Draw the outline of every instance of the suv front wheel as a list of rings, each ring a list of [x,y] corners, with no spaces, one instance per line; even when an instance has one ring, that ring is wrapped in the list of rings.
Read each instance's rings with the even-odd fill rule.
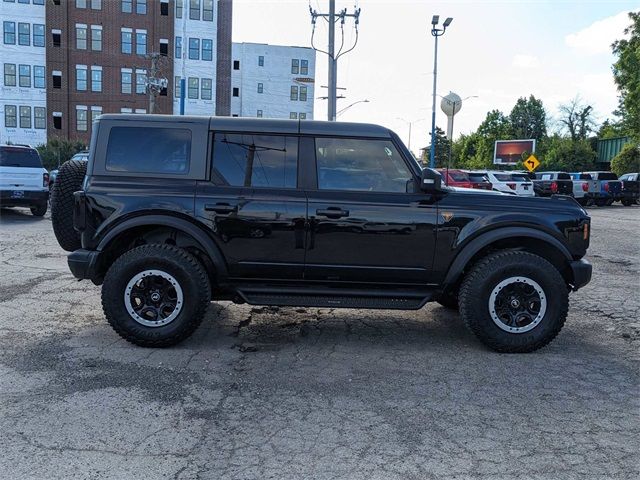
[[[529,352],[536,350],[546,345],[557,336],[565,322],[568,309],[568,291],[564,280],[556,268],[545,259],[534,254],[518,251],[505,251],[491,254],[479,261],[467,275],[462,284],[459,297],[460,313],[468,328],[487,346],[497,351],[506,353]]]
[[[188,337],[195,331],[202,321],[210,300],[210,286],[208,276],[200,262],[185,250],[164,244],[151,244],[137,247],[120,256],[108,270],[102,288],[102,304],[105,315],[109,323],[120,336],[130,342],[143,347],[165,347],[175,345]]]

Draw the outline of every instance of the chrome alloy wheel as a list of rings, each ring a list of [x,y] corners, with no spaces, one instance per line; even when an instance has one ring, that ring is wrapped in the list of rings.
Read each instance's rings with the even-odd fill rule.
[[[545,293],[538,283],[527,277],[509,277],[496,285],[489,297],[488,307],[492,319],[499,328],[510,333],[525,333],[536,327],[543,320],[547,307],[547,301]]]
[[[183,291],[176,279],[172,275],[160,270],[145,270],[134,276],[126,286],[124,294],[124,302],[129,315],[137,322],[148,327],[158,327],[166,325],[173,321],[181,312],[183,305]]]

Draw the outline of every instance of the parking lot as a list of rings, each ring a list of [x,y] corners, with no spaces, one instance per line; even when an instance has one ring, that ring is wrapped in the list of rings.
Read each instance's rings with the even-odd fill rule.
[[[567,325],[551,345],[532,354],[502,355],[487,350],[465,329],[458,316],[433,303],[418,312],[266,308],[212,303],[205,323],[193,337],[172,349],[142,349],[122,341],[103,319],[99,288],[88,282],[77,282],[67,270],[65,253],[56,245],[49,216],[39,220],[24,210],[0,211],[0,470],[2,478],[91,478],[357,479],[494,478],[637,478],[640,474],[640,354],[640,207],[616,206],[592,209],[592,241],[588,256],[594,265],[594,281],[572,296]]]

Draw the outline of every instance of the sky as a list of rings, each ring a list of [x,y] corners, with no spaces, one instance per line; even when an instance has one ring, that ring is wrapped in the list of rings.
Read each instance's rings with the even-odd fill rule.
[[[340,58],[338,65],[338,85],[347,98],[338,100],[338,110],[365,98],[369,103],[358,103],[339,116],[338,120],[381,124],[397,132],[408,143],[409,121],[412,125],[411,148],[415,151],[427,145],[431,122],[434,40],[429,31],[432,15],[454,19],[444,36],[439,38],[437,93],[444,96],[452,91],[464,98],[462,109],[455,117],[454,136],[474,131],[491,109],[499,109],[508,114],[518,98],[532,94],[542,99],[554,129],[558,129],[557,108],[577,96],[594,107],[598,123],[610,117],[617,104],[617,93],[610,68],[614,60],[610,46],[613,41],[623,36],[623,30],[629,23],[627,12],[640,10],[640,0],[579,1],[551,0],[508,1],[462,0],[437,1],[379,0],[336,0],[337,9],[347,8],[351,14],[356,3],[361,9],[358,43],[353,51]],[[234,0],[233,41],[305,46],[310,46],[311,28],[309,5],[320,12],[328,12],[328,0]],[[317,99],[327,91],[317,87],[327,84],[327,55],[318,52],[316,58],[315,119],[326,120],[327,101]],[[325,22],[318,21],[316,31],[317,47],[326,49],[328,32]],[[436,124],[446,131],[446,118],[437,99]],[[353,21],[345,25],[345,44],[350,45],[354,38]]]

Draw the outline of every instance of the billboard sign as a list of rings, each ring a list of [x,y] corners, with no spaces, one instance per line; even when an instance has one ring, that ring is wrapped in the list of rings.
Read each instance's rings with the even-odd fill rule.
[[[495,142],[494,153],[494,159],[493,163],[499,165],[515,165],[518,161],[523,160],[523,156],[525,153],[527,157],[535,152],[536,140],[534,139],[528,139],[524,140],[499,140]]]

